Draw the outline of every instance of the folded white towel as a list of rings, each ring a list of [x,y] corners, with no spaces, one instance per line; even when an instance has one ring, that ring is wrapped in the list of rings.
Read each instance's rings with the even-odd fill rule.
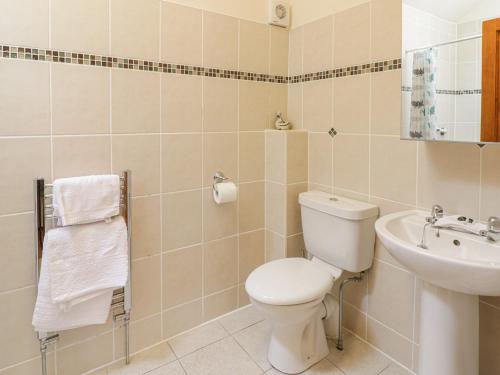
[[[53,303],[57,304],[63,311],[68,311],[74,306],[103,293],[109,289],[113,290],[124,286],[128,277],[128,253],[127,228],[123,219],[120,215],[108,222],[101,222],[83,225],[56,228],[47,232],[44,242],[44,252],[49,264],[51,298]]]
[[[435,224],[435,226],[445,229],[449,228],[457,231],[479,235],[480,235],[482,231],[486,230],[486,225],[482,223],[474,221],[469,221],[469,219],[463,216],[459,215],[455,215],[453,216],[446,216],[438,220]]]
[[[73,307],[70,311],[66,312],[62,311],[57,305],[52,302],[50,294],[50,276],[48,270],[48,261],[44,256],[42,260],[40,280],[38,286],[38,293],[35,308],[33,315],[32,324],[36,332],[51,332],[67,330],[97,324],[104,324],[109,314],[113,291],[109,290],[91,299],[86,302]]]
[[[58,223],[63,226],[101,221],[119,214],[120,192],[120,180],[118,175],[101,175],[97,176],[88,176],[58,179],[53,182],[53,199],[54,215],[58,217]]]

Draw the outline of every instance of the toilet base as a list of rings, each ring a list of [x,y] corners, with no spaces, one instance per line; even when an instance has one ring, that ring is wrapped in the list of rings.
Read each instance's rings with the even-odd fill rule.
[[[268,355],[268,359],[272,366],[283,373],[290,374],[299,374],[323,359],[329,354],[329,350],[322,319],[325,315],[325,309],[321,300],[304,304],[289,306],[277,306],[263,305],[256,301],[252,301],[255,307],[260,310],[265,314],[272,326],[272,332],[269,345]]]

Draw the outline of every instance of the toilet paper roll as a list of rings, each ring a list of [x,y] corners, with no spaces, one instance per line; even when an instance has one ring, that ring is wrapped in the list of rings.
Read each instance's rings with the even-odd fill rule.
[[[215,184],[213,191],[213,195],[214,199],[217,204],[221,204],[236,201],[237,197],[237,188],[235,184],[231,182],[225,182],[223,183],[219,183]]]

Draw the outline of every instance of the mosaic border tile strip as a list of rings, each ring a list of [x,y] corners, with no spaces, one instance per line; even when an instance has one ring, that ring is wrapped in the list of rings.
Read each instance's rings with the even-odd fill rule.
[[[142,60],[98,55],[83,53],[34,48],[0,45],[0,57],[11,59],[17,59],[94,66],[147,71],[221,78],[263,82],[280,83],[284,84],[305,82],[386,71],[401,69],[402,59],[394,59],[366,64],[328,70],[320,72],[304,74],[295,76],[285,76],[255,73],[204,67],[157,62]]]
[[[457,96],[464,95],[478,95],[482,94],[482,89],[462,90],[451,90],[437,89],[436,92],[437,94],[448,95],[459,95]],[[402,86],[402,92],[412,92],[412,88],[409,86]]]

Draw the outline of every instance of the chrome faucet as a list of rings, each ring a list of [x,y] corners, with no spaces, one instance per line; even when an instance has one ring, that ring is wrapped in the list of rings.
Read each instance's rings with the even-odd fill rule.
[[[490,242],[491,241],[495,242],[500,240],[500,218],[496,217],[490,217],[488,220],[487,225],[487,229],[480,232],[480,235],[487,238]]]
[[[442,206],[438,205],[434,205],[431,210],[431,215],[430,217],[426,217],[426,222],[432,225],[433,225],[440,219],[444,217],[444,210]]]

